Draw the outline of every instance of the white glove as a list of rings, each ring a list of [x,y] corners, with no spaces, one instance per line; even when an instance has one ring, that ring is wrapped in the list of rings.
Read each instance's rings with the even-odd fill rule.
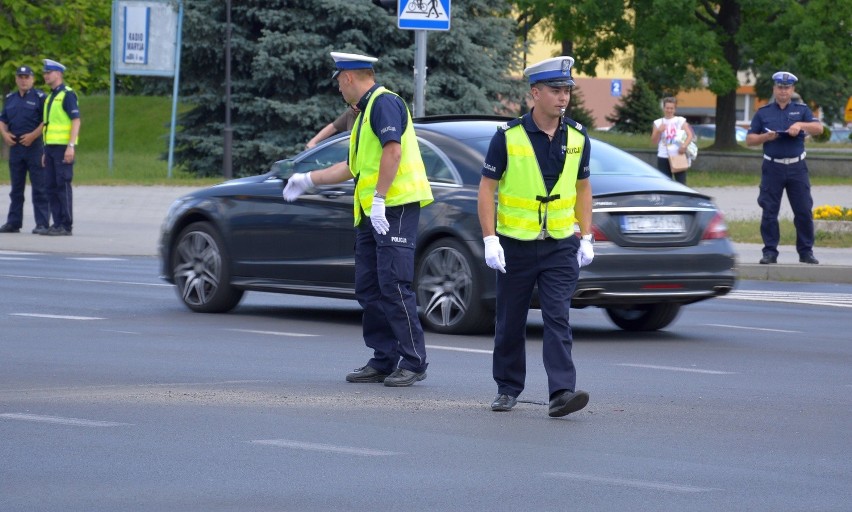
[[[289,178],[288,182],[283,191],[283,198],[288,202],[294,201],[308,189],[315,186],[310,177],[310,172],[306,173],[298,173],[294,174]]]
[[[505,258],[503,249],[499,242],[499,238],[495,235],[493,235],[484,237],[485,259],[488,267],[499,271],[505,274]]]
[[[578,247],[577,256],[579,267],[583,267],[591,264],[594,258],[594,251],[592,242],[588,240],[581,239],[579,249]]]
[[[370,218],[371,222],[374,228],[379,234],[384,235],[389,231],[389,223],[386,218],[385,211],[386,213],[385,199],[373,196]]]

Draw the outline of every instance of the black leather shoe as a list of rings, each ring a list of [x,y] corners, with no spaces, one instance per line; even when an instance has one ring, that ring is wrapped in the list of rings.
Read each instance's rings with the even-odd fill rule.
[[[32,231],[33,234],[44,235],[48,234],[48,228],[44,226],[36,226]]]
[[[550,401],[548,414],[552,417],[561,417],[580,410],[584,408],[589,403],[589,393],[580,390],[573,392],[567,390]]]
[[[777,255],[769,254],[764,254],[764,255],[759,262],[761,264],[773,264],[777,263]]]
[[[406,369],[398,369],[384,379],[384,385],[390,387],[407,387],[418,381],[424,380],[426,377],[426,372],[417,373]]]
[[[509,411],[516,405],[517,401],[516,397],[513,397],[506,394],[499,394],[494,400],[491,404],[491,410],[497,412],[502,412]]]
[[[814,256],[811,252],[806,254],[800,255],[799,261],[802,263],[811,264],[815,264],[813,265],[819,264],[819,262]]]
[[[71,236],[71,231],[63,227],[59,226],[56,226],[49,228],[46,234],[48,236]]]
[[[0,226],[0,233],[17,233],[21,232],[19,227],[15,227],[10,224],[7,223]]]
[[[374,368],[369,366],[363,366],[365,367],[357,368],[346,376],[346,381],[354,383],[382,383],[388,375],[380,372]]]

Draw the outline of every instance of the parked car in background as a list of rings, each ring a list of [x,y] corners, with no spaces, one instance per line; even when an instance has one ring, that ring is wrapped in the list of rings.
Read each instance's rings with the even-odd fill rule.
[[[852,143],[852,138],[849,137],[852,135],[852,129],[848,128],[830,128],[831,134],[828,142],[833,143]]]
[[[290,158],[278,161],[263,175],[240,178],[184,195],[170,207],[162,227],[160,247],[162,277],[174,285],[183,305],[196,312],[226,312],[237,306],[246,290],[354,299],[353,182],[313,187],[292,204],[282,200],[282,189],[292,174],[322,168],[348,158],[349,134],[344,133]],[[602,307],[620,329],[643,331],[661,329],[673,322],[682,306],[728,293],[735,286],[735,255],[723,217],[710,198],[670,179],[632,155],[595,139],[591,141],[591,178],[594,197],[593,231],[596,239],[594,263],[583,268],[571,306],[577,308]],[[416,133],[436,202],[422,209],[417,243],[414,286],[424,327],[441,333],[466,333],[493,329],[496,272],[485,265],[481,230],[476,210],[481,166],[493,133],[508,120],[494,117],[444,116],[414,120]]]
[[[703,139],[715,140],[716,134],[716,124],[697,124],[695,125],[690,125],[695,133],[696,138]],[[735,126],[735,138],[737,142],[745,142],[748,131],[747,129],[739,126]]]

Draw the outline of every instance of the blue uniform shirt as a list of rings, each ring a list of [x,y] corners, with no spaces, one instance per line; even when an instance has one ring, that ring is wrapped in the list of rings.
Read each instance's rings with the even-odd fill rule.
[[[374,101],[370,118],[370,125],[380,140],[382,146],[391,141],[401,143],[402,134],[407,127],[407,108],[404,102],[396,94],[382,94]],[[366,110],[368,102],[373,94],[380,86],[376,84],[357,102],[357,107],[362,113]]]
[[[781,109],[776,102],[772,102],[758,109],[753,118],[749,132],[757,134],[764,133],[768,130],[779,132],[787,130],[793,124],[797,122],[811,122],[815,120],[810,109],[806,104],[790,102],[785,109]],[[801,131],[797,137],[792,137],[783,132],[773,141],[768,141],[763,144],[764,153],[771,158],[790,158],[799,157],[804,151],[805,132]]]
[[[2,111],[0,114],[0,120],[7,125],[10,133],[17,137],[31,132],[36,129],[43,120],[43,107],[46,95],[42,91],[33,88],[27,91],[22,97],[17,90],[9,93],[6,97]]]
[[[548,193],[552,190],[558,180],[564,166],[566,153],[566,123],[579,129],[585,138],[584,148],[577,176],[577,180],[589,178],[590,174],[589,166],[590,158],[590,143],[585,128],[572,120],[564,118],[551,142],[546,133],[540,130],[532,119],[531,112],[521,117],[520,120],[532,144]],[[507,167],[507,151],[505,134],[503,130],[498,130],[492,138],[481,173],[483,176],[496,180],[500,180]]]

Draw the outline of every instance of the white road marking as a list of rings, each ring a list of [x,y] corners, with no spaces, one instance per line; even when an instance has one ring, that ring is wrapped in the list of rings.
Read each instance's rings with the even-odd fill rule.
[[[663,482],[605,477],[572,473],[555,472],[551,473],[544,473],[544,476],[550,477],[584,481],[588,482],[642,489],[647,489],[679,493],[698,493],[716,491],[720,491],[723,489],[701,487],[687,486]]]
[[[321,336],[318,334],[294,333],[292,332],[268,331],[259,330],[238,329],[227,329],[228,331],[249,333],[256,334],[261,334],[278,336],[297,337],[312,337]]]
[[[735,329],[751,330],[772,332],[783,333],[788,333],[799,334],[803,331],[783,330],[779,329],[763,328],[740,326],[724,324],[703,324],[712,327],[719,327]]]
[[[27,279],[38,280],[44,280],[64,282],[76,282],[87,283],[106,284],[129,285],[164,287],[173,287],[174,285],[167,283],[154,283],[132,282],[121,281],[101,280],[89,279],[63,278],[36,276],[17,275],[5,274],[0,274],[0,277],[7,278]]]
[[[305,442],[283,439],[273,439],[269,440],[257,440],[249,441],[253,444],[265,445],[296,449],[311,451],[318,451],[370,457],[400,455],[400,452],[395,452],[362,448],[322,444]]]
[[[743,290],[735,290],[719,299],[777,302],[816,305],[848,308],[852,308],[852,294],[832,293],[798,292]]]
[[[718,375],[729,375],[736,374],[736,372],[732,372],[691,368],[667,366],[654,365],[638,364],[623,363],[615,365],[619,366],[630,367],[661,370],[685,372]]]
[[[93,261],[97,262],[102,261],[126,261],[126,258],[104,257],[70,257],[66,259],[80,261]]]
[[[47,314],[25,313],[10,313],[11,316],[33,317],[36,318],[64,319],[71,320],[105,320],[105,318],[97,317],[74,316],[70,315],[57,315]]]
[[[140,332],[128,331],[105,329],[100,330],[103,332],[109,332],[123,334],[129,334],[138,335],[142,333]]]
[[[20,256],[39,255],[43,255],[44,253],[27,252],[15,251],[0,250],[0,255],[16,255]]]
[[[6,413],[0,414],[0,418],[34,422],[39,422],[74,426],[95,427],[106,427],[127,426],[132,424],[115,422],[90,420],[82,419],[40,415],[17,413]]]
[[[33,258],[19,257],[12,257],[0,256],[0,260],[7,261],[25,261],[30,260]]]
[[[431,345],[426,345],[426,348],[436,350],[441,350],[472,353],[485,354],[489,355],[493,354],[493,350],[475,349],[466,348],[458,347],[445,346]]]

